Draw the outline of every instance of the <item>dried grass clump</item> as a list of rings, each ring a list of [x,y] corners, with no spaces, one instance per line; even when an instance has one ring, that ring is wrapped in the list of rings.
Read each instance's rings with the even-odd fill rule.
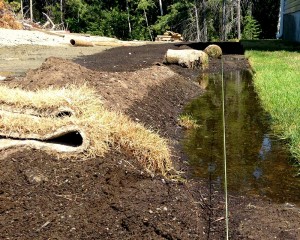
[[[187,129],[195,129],[200,127],[200,126],[194,118],[193,120],[193,117],[189,115],[181,115],[178,120],[179,125]]]
[[[22,29],[22,24],[16,20],[15,16],[13,12],[10,8],[8,4],[3,1],[5,0],[0,0],[0,28],[15,29]]]
[[[43,136],[60,129],[69,128],[78,129],[88,141],[88,146],[80,153],[87,157],[102,156],[113,146],[118,147],[137,159],[141,166],[153,173],[159,173],[166,175],[173,169],[167,141],[152,131],[147,129],[139,123],[135,123],[123,114],[106,110],[100,100],[93,90],[85,86],[80,87],[70,86],[66,88],[58,89],[51,88],[34,92],[27,91],[19,89],[12,89],[4,86],[0,86],[0,102],[1,106],[0,115],[0,136],[17,139],[34,139],[38,136]],[[53,154],[57,154],[61,157],[70,157],[72,154],[57,153],[51,152]],[[69,113],[65,116],[59,116],[60,111]]]
[[[212,57],[213,58],[221,58],[222,54],[222,50],[218,45],[212,44],[210,45],[204,49],[204,52],[206,52],[208,56]]]

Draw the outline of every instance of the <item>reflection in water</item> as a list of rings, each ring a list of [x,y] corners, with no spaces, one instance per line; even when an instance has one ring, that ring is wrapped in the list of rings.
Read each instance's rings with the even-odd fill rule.
[[[271,149],[271,141],[268,135],[269,134],[265,134],[264,138],[263,139],[262,146],[259,152],[259,157],[263,160],[265,159],[266,155]]]
[[[259,179],[262,175],[262,169],[258,167],[256,167],[254,172],[253,173],[254,177],[257,179]]]
[[[292,202],[300,204],[300,179],[294,177],[296,169],[289,165],[289,157],[288,152],[281,144],[278,140],[270,135],[269,120],[269,116],[264,112],[259,103],[251,81],[251,75],[248,71],[226,73],[224,76],[225,84],[225,107],[227,152],[228,182],[229,191],[236,191],[244,194],[261,195],[272,199],[277,202]],[[223,145],[221,83],[221,74],[209,74],[211,75],[201,76],[200,85],[206,87],[206,93],[186,106],[185,113],[192,115],[201,127],[196,129],[188,130],[183,144],[186,152],[189,156],[193,177],[210,178],[214,181],[215,185],[222,187],[223,175]]]

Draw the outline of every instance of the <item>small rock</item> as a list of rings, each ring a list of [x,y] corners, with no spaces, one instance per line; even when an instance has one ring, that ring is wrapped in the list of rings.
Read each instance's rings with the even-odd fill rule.
[[[30,169],[26,170],[24,174],[26,179],[29,183],[39,183],[48,181],[48,178],[41,173],[39,169]]]
[[[295,204],[290,203],[286,202],[284,205],[285,208],[295,208]]]

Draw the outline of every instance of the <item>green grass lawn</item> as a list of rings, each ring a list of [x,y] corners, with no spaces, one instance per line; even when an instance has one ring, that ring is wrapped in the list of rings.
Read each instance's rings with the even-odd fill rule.
[[[280,137],[288,140],[292,154],[298,159],[300,165],[300,44],[290,43],[279,40],[257,40],[253,41],[241,41],[246,51],[245,53],[249,60],[254,72],[254,81],[255,87],[264,107],[271,115],[273,122],[273,128]]]

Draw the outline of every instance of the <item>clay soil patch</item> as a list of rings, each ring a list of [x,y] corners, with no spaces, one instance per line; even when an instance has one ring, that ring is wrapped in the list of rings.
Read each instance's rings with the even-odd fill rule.
[[[206,181],[189,179],[185,182],[174,182],[159,176],[151,176],[144,171],[128,153],[112,146],[110,150],[104,157],[62,160],[40,151],[28,149],[13,149],[0,152],[0,239],[224,239],[224,201],[222,193],[214,191],[213,185]],[[10,79],[2,83],[10,86],[32,90],[46,88],[50,86],[61,87],[70,84],[80,85],[85,84],[94,88],[104,104],[106,108],[126,114],[133,120],[141,123],[168,139],[177,170],[185,170],[184,176],[188,177],[188,164],[180,146],[183,130],[177,123],[178,116],[187,102],[203,92],[196,82],[200,70],[189,70],[174,66],[163,66],[162,61],[167,48],[179,49],[171,44],[156,44],[137,47],[123,47],[110,49],[98,54],[79,58],[74,62],[60,58],[48,58],[40,68],[28,72],[24,78]],[[232,211],[230,217],[231,239],[299,239],[300,217],[299,209],[289,206],[274,204],[258,199],[245,198],[233,192],[230,196],[230,207]],[[249,67],[247,60],[241,55],[226,55],[225,70],[244,69]],[[213,72],[220,71],[220,60],[213,60],[207,70]],[[240,58],[238,62],[232,58]]]

